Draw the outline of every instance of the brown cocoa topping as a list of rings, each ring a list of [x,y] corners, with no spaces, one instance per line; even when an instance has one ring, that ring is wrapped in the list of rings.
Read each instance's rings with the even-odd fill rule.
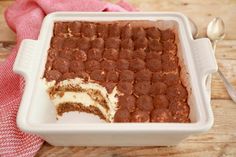
[[[179,61],[177,53],[178,49],[178,40],[174,30],[171,29],[161,30],[154,24],[150,25],[138,25],[133,21],[103,22],[85,22],[81,21],[61,22],[59,21],[54,23],[54,28],[47,59],[44,75],[47,81],[56,81],[56,85],[61,81],[70,79],[79,78],[84,79],[85,82],[92,82],[97,83],[106,88],[107,92],[111,93],[115,88],[118,92],[118,110],[115,116],[115,122],[171,122],[186,123],[190,122],[189,115],[190,109],[187,102],[188,96],[187,88],[183,84],[183,80],[180,76],[181,67]],[[57,112],[61,113],[74,110],[79,110],[87,112],[93,112],[101,117],[103,116],[99,111],[93,108],[84,108],[79,104],[70,104],[67,109],[63,104]],[[107,107],[105,99],[99,98],[99,103]],[[81,88],[73,87],[72,91],[81,91]],[[63,93],[66,89],[57,92]],[[98,99],[94,96],[93,99]]]

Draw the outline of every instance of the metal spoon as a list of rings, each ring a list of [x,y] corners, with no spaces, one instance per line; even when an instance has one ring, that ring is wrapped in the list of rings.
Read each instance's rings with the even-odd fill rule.
[[[211,40],[214,52],[215,52],[216,47],[216,43],[224,38],[225,34],[225,32],[224,23],[222,19],[218,17],[216,17],[208,24],[207,29],[207,37]],[[219,68],[218,71],[219,75],[224,83],[225,86],[228,93],[234,102],[236,102],[236,91],[232,85],[225,77]]]
[[[191,29],[191,32],[194,39],[196,39],[198,35],[198,30],[197,26],[194,21],[190,18],[188,18]]]
[[[215,53],[216,46],[216,42],[223,39],[225,35],[224,24],[222,19],[217,17],[218,18],[213,19],[209,24],[207,28],[207,35],[212,42],[213,48]],[[220,70],[218,68],[218,72],[220,76],[223,81],[227,91],[234,102],[236,102],[236,90],[234,88],[224,76]],[[198,35],[198,29],[194,21],[193,21],[189,18],[190,25],[193,38],[196,39]],[[210,84],[211,78],[208,78],[207,83],[208,84]],[[209,91],[210,93],[210,90]]]

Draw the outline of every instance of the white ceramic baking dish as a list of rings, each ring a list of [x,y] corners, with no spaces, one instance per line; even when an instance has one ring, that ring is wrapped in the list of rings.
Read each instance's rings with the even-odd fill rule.
[[[47,15],[44,20],[38,40],[24,40],[21,45],[15,62],[13,70],[25,78],[25,88],[17,117],[17,124],[20,129],[26,132],[37,135],[53,145],[62,146],[74,146],[78,145],[89,146],[159,146],[166,146],[175,145],[190,135],[198,133],[204,132],[211,128],[213,124],[213,115],[210,102],[210,96],[207,91],[205,81],[207,76],[217,70],[217,66],[209,39],[203,39],[193,40],[190,32],[190,26],[186,17],[180,13],[162,12],[150,12],[146,13],[138,12],[129,13],[125,12],[119,13],[102,13],[62,12],[58,12]],[[74,20],[89,21],[103,21],[126,20],[169,20],[173,21],[177,24],[180,43],[179,47],[182,51],[182,58],[188,74],[188,80],[190,87],[189,91],[190,95],[190,115],[191,123],[104,123],[84,117],[78,121],[73,118],[65,118],[58,122],[56,119],[56,112],[54,107],[51,103],[46,92],[42,82],[42,77],[43,73],[53,28],[54,21],[76,21]]]

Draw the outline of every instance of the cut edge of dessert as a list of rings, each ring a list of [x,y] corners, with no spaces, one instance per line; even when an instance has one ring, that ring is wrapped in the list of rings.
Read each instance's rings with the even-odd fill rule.
[[[106,88],[95,82],[91,80],[92,81],[83,81],[85,80],[81,78],[77,78],[66,80],[61,81],[57,83],[55,82],[57,81],[46,82],[46,85],[48,89],[48,93],[50,97],[50,99],[55,106],[57,111],[58,116],[62,116],[63,113],[73,111],[77,111],[91,113],[96,115],[100,117],[100,118],[109,122],[112,122],[114,118],[115,113],[117,109],[117,105],[118,99],[117,97],[118,93],[116,86],[111,93],[107,92]]]

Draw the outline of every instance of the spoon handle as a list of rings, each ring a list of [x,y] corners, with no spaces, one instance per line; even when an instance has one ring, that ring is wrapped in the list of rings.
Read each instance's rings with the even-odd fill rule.
[[[219,68],[218,71],[219,75],[224,83],[225,86],[228,93],[234,102],[236,102],[236,91],[232,85],[225,77]]]
[[[236,104],[236,91],[230,82],[228,81],[219,68],[218,69],[219,76],[220,76],[222,80],[229,95]],[[216,45],[217,41],[212,41],[212,44],[214,52],[215,52],[216,48]]]
[[[216,46],[217,40],[213,40],[215,41],[211,41],[213,49],[213,52],[216,53]]]

